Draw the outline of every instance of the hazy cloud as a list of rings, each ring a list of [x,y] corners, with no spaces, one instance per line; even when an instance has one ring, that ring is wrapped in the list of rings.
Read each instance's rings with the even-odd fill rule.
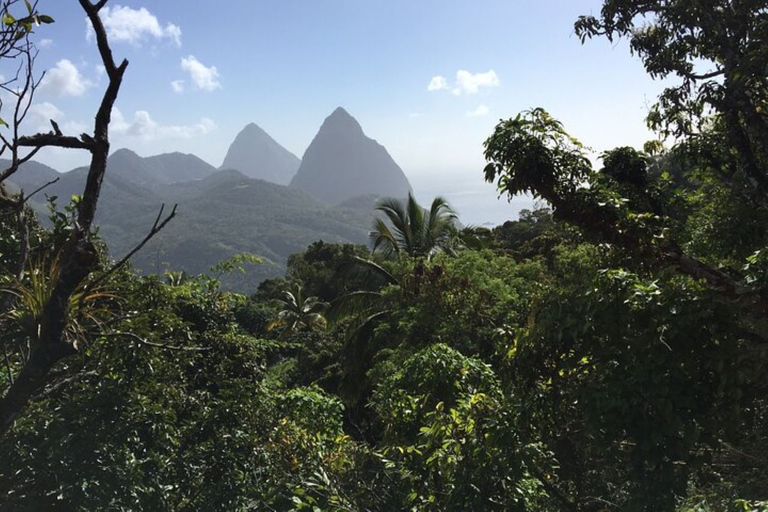
[[[88,88],[92,87],[93,83],[83,77],[75,65],[67,59],[63,59],[58,62],[55,67],[47,71],[39,87],[39,93],[60,97],[67,96],[80,96],[84,94]]]
[[[185,88],[185,84],[184,80],[175,80],[171,82],[171,86],[174,92],[178,94],[180,94],[184,92]]]
[[[466,112],[466,116],[469,117],[478,117],[486,115],[489,113],[489,108],[485,105],[480,105],[475,109],[471,111]]]
[[[123,42],[139,46],[145,38],[169,39],[177,46],[181,47],[181,37],[182,33],[180,27],[171,23],[162,26],[155,15],[143,7],[136,9],[126,6],[117,5],[103,8],[100,14],[108,35],[112,41]],[[89,24],[87,35],[89,40],[94,37],[92,29]]]
[[[462,93],[469,94],[474,94],[478,93],[481,87],[495,87],[500,85],[500,81],[494,70],[490,70],[484,73],[479,73],[473,74],[465,70],[459,70],[456,74],[456,86],[453,90],[454,94],[458,95]]]
[[[48,124],[51,119],[58,121],[64,117],[63,112],[50,102],[44,102],[32,105],[29,110],[30,121],[34,123],[43,123]]]
[[[117,135],[155,140],[165,138],[190,138],[195,136],[208,134],[218,128],[211,119],[203,118],[197,123],[189,125],[163,125],[153,120],[146,110],[135,111],[132,122],[127,120],[119,109],[114,109],[110,129]]]
[[[438,75],[433,77],[430,81],[427,88],[428,91],[435,91],[449,88],[446,78]]]
[[[52,46],[53,44],[53,40],[51,39],[46,38],[39,41],[35,44],[40,48],[48,48]]]
[[[65,121],[66,116],[58,107],[49,102],[34,103],[29,109],[26,126],[24,131],[28,134],[45,133],[52,131],[51,120],[55,120],[64,134],[73,135],[79,134],[88,131],[88,126],[83,123],[74,121]]]
[[[450,90],[453,94],[458,96],[464,94],[470,95],[476,94],[483,88],[495,87],[500,85],[500,81],[495,71],[491,69],[487,72],[474,74],[466,70],[458,70],[456,73],[456,78],[453,86],[450,85],[445,77],[439,75],[432,78],[427,87],[428,91]]]
[[[181,67],[183,71],[187,72],[194,87],[201,90],[212,91],[221,88],[221,84],[219,80],[220,76],[215,66],[207,67],[197,60],[194,56],[190,55],[181,59]]]

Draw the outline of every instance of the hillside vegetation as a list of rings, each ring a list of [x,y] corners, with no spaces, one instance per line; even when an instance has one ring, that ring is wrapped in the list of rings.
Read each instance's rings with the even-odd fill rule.
[[[199,165],[200,179],[148,184],[150,161],[118,151],[124,169],[110,169],[100,190],[108,148],[103,110],[92,136],[70,139],[56,131],[21,142],[69,144],[91,152],[91,167],[64,175],[45,191],[60,197],[44,222],[44,202],[16,194],[30,183],[56,178],[49,168],[29,163],[21,170],[16,146],[7,169],[16,186],[0,188],[0,510],[243,511],[767,512],[768,504],[768,54],[768,1],[604,0],[601,14],[576,19],[575,32],[584,42],[593,37],[627,38],[648,72],[667,86],[648,118],[661,137],[641,148],[621,147],[605,152],[595,166],[587,149],[547,110],[537,106],[500,121],[486,140],[484,178],[506,196],[527,192],[543,205],[492,229],[464,226],[443,197],[421,206],[410,194],[376,200],[372,222],[369,195],[333,207],[294,189]],[[108,78],[106,106],[127,67],[113,63],[97,4],[80,0],[93,25]],[[116,264],[113,255],[127,250],[146,226],[170,220],[131,266]],[[1,17],[14,47],[36,24],[53,22],[27,4],[28,18]],[[169,257],[190,269],[145,275],[137,269]],[[160,202],[179,203],[177,215],[155,217]],[[267,259],[257,266],[245,251]],[[167,161],[163,176],[177,176]],[[91,222],[99,200],[98,228]]]

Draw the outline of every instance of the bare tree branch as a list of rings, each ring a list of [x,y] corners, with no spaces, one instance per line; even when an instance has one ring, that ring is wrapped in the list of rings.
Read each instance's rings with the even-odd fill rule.
[[[72,136],[64,136],[50,132],[48,133],[43,133],[30,136],[24,136],[19,139],[18,145],[24,147],[33,147],[39,149],[43,147],[58,147],[68,149],[72,149],[91,150],[95,143],[91,140],[85,140]]]
[[[41,186],[29,194],[24,196],[21,202],[23,204],[24,204],[32,197],[49,186],[55,184],[61,179],[58,177],[53,180],[52,180]]]
[[[60,271],[52,287],[51,294],[40,315],[39,333],[32,345],[28,360],[0,403],[0,438],[4,435],[13,424],[16,418],[45,383],[48,373],[57,362],[75,353],[78,349],[66,339],[64,335],[69,315],[71,298],[78,288],[99,263],[98,253],[91,239],[91,230],[107,165],[107,159],[110,146],[108,134],[112,109],[117,98],[128,62],[124,59],[119,67],[115,66],[105,28],[97,13],[107,2],[102,0],[96,6],[85,0],[79,0],[95,31],[99,53],[108,75],[109,81],[96,115],[93,136],[82,136],[80,141],[61,137],[54,132],[38,140],[31,147],[71,143],[73,147],[90,151],[91,161],[82,197],[78,205],[72,233],[60,253]],[[18,169],[18,155],[14,153],[13,163]],[[0,45],[3,40],[0,33]]]
[[[211,347],[187,347],[167,345],[151,342],[133,333],[125,332],[114,332],[112,333],[94,333],[95,336],[112,337],[123,337],[128,338],[140,345],[174,351],[180,351],[203,352],[209,351]]]
[[[62,380],[47,388],[41,393],[35,397],[35,400],[43,399],[59,391],[65,387],[73,383],[99,376],[99,373],[95,371],[89,371],[76,374],[73,376]]]
[[[177,205],[174,206],[170,214],[164,220],[162,217],[165,205],[163,203],[152,227],[149,232],[142,241],[138,244],[108,270],[98,278],[92,282],[89,286],[93,288],[104,281],[108,276],[112,274],[121,267],[126,264],[129,259],[140,250],[159,232],[176,216]]]

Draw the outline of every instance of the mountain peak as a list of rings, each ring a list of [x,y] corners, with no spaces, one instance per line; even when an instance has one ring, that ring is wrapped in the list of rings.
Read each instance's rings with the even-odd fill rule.
[[[111,157],[126,158],[124,157],[137,158],[142,158],[138,154],[131,150],[127,148],[120,148],[113,152]]]
[[[249,122],[239,133],[238,136],[242,135],[255,134],[267,134],[260,126],[253,122]]]
[[[352,117],[343,107],[339,106],[333,111],[329,117],[342,117],[352,118]]]
[[[260,179],[283,185],[288,184],[298,168],[300,163],[299,159],[278,143],[265,131],[255,123],[249,123],[239,132],[230,146],[220,169],[236,169],[248,177]]]
[[[361,126],[357,120],[343,108],[339,106],[326,118],[321,127],[321,131],[330,129],[337,130],[343,130],[358,131],[361,135],[363,132]]]
[[[331,115],[326,118],[312,142],[305,153],[298,171],[291,182],[292,187],[301,189],[321,200],[333,204],[337,204],[357,196],[371,194],[401,198],[407,195],[411,188],[406,176],[384,147],[365,135],[359,123],[344,108],[338,107]]]

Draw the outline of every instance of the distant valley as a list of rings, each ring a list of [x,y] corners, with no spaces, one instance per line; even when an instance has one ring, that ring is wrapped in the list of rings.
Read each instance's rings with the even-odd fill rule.
[[[252,291],[258,282],[283,273],[288,255],[305,249],[313,241],[365,243],[370,229],[377,197],[386,196],[404,197],[411,189],[408,179],[383,146],[366,136],[357,121],[340,107],[327,118],[301,161],[254,124],[247,125],[234,140],[222,165],[218,169],[192,154],[171,153],[142,157],[127,149],[118,150],[110,156],[97,216],[99,230],[114,257],[121,257],[146,235],[162,205],[178,204],[178,216],[133,259],[134,267],[148,273],[176,270],[198,273],[237,253],[248,252],[264,258],[264,263],[251,267],[246,277],[236,276],[224,284],[239,291]],[[63,174],[38,162],[28,162],[10,180],[10,187],[29,192],[58,177],[58,182],[49,186],[29,202],[41,214],[46,213],[46,196],[57,196],[60,207],[73,195],[81,194],[87,169],[82,167]]]

